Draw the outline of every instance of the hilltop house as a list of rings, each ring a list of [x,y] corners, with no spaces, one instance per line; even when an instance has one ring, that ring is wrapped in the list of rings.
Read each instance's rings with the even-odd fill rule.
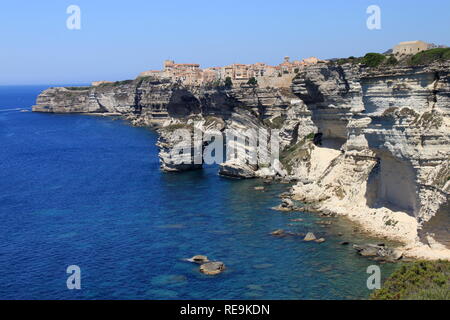
[[[394,47],[393,52],[395,55],[406,55],[415,54],[422,51],[428,50],[429,46],[429,44],[422,41],[407,41],[405,42],[401,42],[397,45]]]

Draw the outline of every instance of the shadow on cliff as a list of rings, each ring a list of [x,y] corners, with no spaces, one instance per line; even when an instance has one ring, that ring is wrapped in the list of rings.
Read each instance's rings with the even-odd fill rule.
[[[429,221],[424,223],[422,228],[419,232],[419,236],[422,242],[426,243],[425,237],[429,233],[434,235],[434,239],[445,246],[450,249],[450,240],[449,236],[450,232],[450,202],[448,202],[440,208],[440,210]]]
[[[183,118],[193,114],[200,114],[201,110],[200,105],[200,101],[189,91],[185,89],[177,89],[179,90],[174,90],[170,98],[170,100],[167,106],[167,111],[170,116],[174,118]]]
[[[204,116],[215,116],[220,117],[225,120],[229,119],[235,108],[241,104],[235,99],[229,96],[225,90],[209,90],[209,92],[205,92],[197,96],[192,92],[187,89],[181,88],[173,91],[167,106],[167,111],[170,116],[176,118],[184,118],[192,115],[201,114]]]
[[[403,211],[414,217],[418,208],[418,204],[415,177],[416,174],[411,164],[396,158],[388,151],[384,150],[375,150],[378,163],[372,170],[368,178],[366,194],[367,205],[372,208],[378,208],[385,207],[393,211]]]

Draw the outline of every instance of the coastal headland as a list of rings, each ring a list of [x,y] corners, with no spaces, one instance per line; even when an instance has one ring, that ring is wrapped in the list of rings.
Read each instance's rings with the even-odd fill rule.
[[[449,197],[450,191],[450,63],[443,61],[414,65],[383,63],[374,67],[354,58],[343,61],[323,61],[312,59],[294,64],[286,60],[269,74],[240,65],[230,69],[210,70],[198,74],[198,65],[178,65],[169,61],[162,72],[147,72],[132,80],[113,82],[97,82],[88,87],[63,87],[47,89],[40,94],[34,107],[34,112],[72,113],[121,116],[137,126],[146,126],[156,129],[159,134],[159,155],[162,170],[176,172],[203,168],[202,164],[187,161],[180,163],[172,151],[179,142],[173,133],[179,129],[196,130],[205,135],[228,131],[238,133],[250,129],[279,130],[279,159],[272,159],[269,165],[257,162],[251,163],[238,159],[228,159],[219,165],[220,175],[236,178],[259,178],[295,182],[288,197],[304,205],[304,209],[331,215],[342,215],[361,225],[366,232],[404,243],[401,248],[403,257],[450,260],[450,240],[448,230],[450,223]],[[256,147],[244,139],[237,148],[246,154]],[[436,230],[432,227],[436,219],[448,226]],[[194,146],[188,145],[193,151],[189,157],[195,157]],[[208,144],[202,143],[200,155]]]

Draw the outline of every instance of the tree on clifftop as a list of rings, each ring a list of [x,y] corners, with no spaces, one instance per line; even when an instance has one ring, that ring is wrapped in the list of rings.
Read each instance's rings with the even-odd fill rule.
[[[229,88],[232,87],[233,84],[231,79],[230,77],[226,77],[225,82],[225,87]]]
[[[255,86],[257,85],[257,81],[255,77],[251,77],[248,81],[247,84]]]
[[[369,67],[373,67],[374,68],[379,66],[386,58],[384,55],[376,53],[367,53],[362,60],[362,63]]]

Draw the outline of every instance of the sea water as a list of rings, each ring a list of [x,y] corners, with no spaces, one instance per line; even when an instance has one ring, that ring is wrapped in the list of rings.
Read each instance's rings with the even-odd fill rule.
[[[0,90],[0,297],[4,299],[363,299],[369,296],[367,267],[376,263],[357,255],[351,245],[345,246],[340,242],[363,243],[377,241],[354,232],[354,226],[348,221],[332,218],[332,226],[316,224],[323,219],[314,214],[297,212],[283,213],[270,209],[280,203],[279,195],[291,186],[284,184],[265,184],[260,180],[232,180],[218,176],[216,166],[209,166],[202,170],[182,173],[165,173],[160,171],[156,146],[157,134],[146,128],[135,128],[123,121],[112,118],[77,115],[46,114],[29,112],[39,92],[49,86],[3,86]],[[224,262],[227,270],[216,276],[201,275],[198,265],[182,260],[197,254],[207,255],[210,259]],[[304,242],[300,236],[275,237],[269,234],[278,228],[298,233],[312,232],[326,239],[325,243]],[[81,271],[81,290],[69,290],[66,283],[68,277],[67,266],[78,265]],[[380,265],[383,279],[394,270],[395,265]],[[265,186],[265,191],[255,191],[255,186]]]

